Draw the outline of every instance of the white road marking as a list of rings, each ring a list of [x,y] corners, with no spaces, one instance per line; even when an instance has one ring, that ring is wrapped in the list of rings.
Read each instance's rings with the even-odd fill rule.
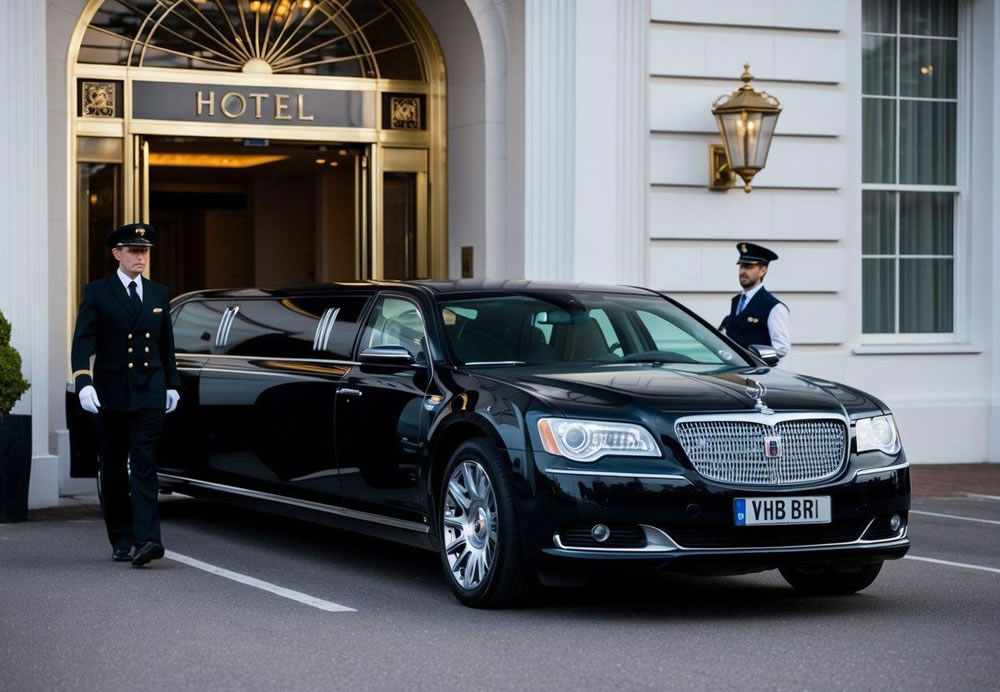
[[[967,517],[956,515],[947,514],[915,510],[911,509],[909,513],[930,516],[952,519],[977,522],[996,525],[1000,525],[1000,521],[986,519]]]
[[[949,561],[925,557],[920,556],[906,555],[903,559],[915,560],[950,566],[963,568],[983,571],[1000,574],[1000,569],[996,568]]]
[[[982,499],[993,500],[1000,501],[1000,496],[984,494],[970,493],[966,493],[967,497]]]
[[[164,557],[187,565],[246,585],[251,586],[300,603],[329,612],[356,612],[355,609],[318,598],[245,575],[212,565],[190,557],[171,551],[166,551]]]

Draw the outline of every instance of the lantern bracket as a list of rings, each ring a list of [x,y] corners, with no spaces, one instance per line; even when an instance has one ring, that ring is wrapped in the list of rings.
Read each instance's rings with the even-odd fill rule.
[[[708,186],[710,190],[725,191],[734,188],[736,183],[735,174],[730,166],[724,145],[720,144],[710,144],[709,149],[709,184]]]

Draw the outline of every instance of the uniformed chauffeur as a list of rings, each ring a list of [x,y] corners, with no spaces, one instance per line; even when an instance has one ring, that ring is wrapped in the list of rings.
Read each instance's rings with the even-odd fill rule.
[[[85,286],[74,333],[71,356],[75,386],[83,409],[98,416],[102,507],[114,561],[131,561],[134,566],[141,566],[164,555],[157,504],[158,486],[155,464],[155,449],[163,428],[165,414],[174,410],[179,400],[179,377],[176,365],[167,287],[142,278],[157,231],[147,224],[131,224],[116,229],[107,236],[107,245],[120,265],[115,273]],[[92,372],[90,368],[90,355],[96,354]]]
[[[787,306],[765,289],[763,284],[770,262],[778,259],[778,255],[765,247],[750,242],[737,243],[739,253],[738,266],[738,278],[743,291],[732,298],[730,312],[719,327],[734,341],[745,348],[755,344],[772,346],[780,358],[786,357],[790,349],[789,312]]]

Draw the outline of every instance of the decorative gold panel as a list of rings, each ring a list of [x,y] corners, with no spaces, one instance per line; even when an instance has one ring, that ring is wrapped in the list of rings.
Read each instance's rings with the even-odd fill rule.
[[[421,123],[420,100],[416,97],[391,97],[390,101],[391,105],[391,129],[421,129]]]
[[[81,87],[81,115],[85,117],[104,118],[115,118],[116,108],[117,85],[113,82],[94,82],[84,81]]]

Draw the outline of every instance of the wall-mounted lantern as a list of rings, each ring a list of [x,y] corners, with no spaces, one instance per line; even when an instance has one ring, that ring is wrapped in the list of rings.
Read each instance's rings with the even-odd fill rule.
[[[763,91],[758,92],[749,85],[753,77],[749,72],[750,65],[746,62],[741,78],[745,84],[732,93],[718,98],[711,107],[725,145],[710,144],[710,174],[709,189],[724,190],[735,186],[734,172],[743,179],[745,192],[751,192],[751,181],[757,172],[764,168],[776,123],[781,108],[777,99]]]

